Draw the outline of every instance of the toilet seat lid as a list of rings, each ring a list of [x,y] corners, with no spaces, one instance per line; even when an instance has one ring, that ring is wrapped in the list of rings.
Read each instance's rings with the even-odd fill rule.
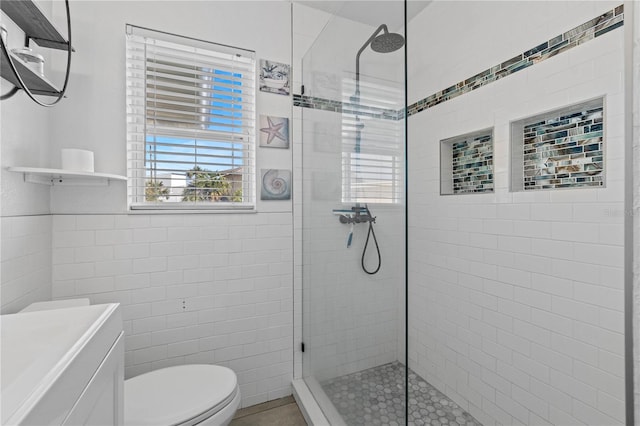
[[[125,380],[124,391],[124,415],[125,425],[177,425],[182,424],[206,412],[211,411],[211,415],[223,408],[232,400],[237,391],[237,377],[233,371],[225,367],[214,365],[183,365],[160,369]]]

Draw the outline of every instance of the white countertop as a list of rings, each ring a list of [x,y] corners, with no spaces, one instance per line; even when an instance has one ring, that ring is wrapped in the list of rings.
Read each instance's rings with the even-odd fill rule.
[[[1,343],[0,347],[1,415],[0,424],[17,424],[36,405],[51,386],[67,368],[117,308],[118,304],[106,304],[33,312],[29,312],[0,316],[0,333]]]

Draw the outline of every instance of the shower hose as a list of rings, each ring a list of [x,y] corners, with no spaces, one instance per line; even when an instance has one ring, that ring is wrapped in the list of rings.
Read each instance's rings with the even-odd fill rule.
[[[381,266],[381,255],[379,245],[375,233],[373,223],[373,217],[367,205],[365,207],[368,215],[372,220],[369,221],[369,227],[365,244],[363,249],[361,261],[362,268],[364,272],[370,275],[374,275],[380,270]],[[375,244],[377,255],[378,261],[376,269],[372,271],[368,270],[365,265],[365,257],[370,239],[371,235]]]

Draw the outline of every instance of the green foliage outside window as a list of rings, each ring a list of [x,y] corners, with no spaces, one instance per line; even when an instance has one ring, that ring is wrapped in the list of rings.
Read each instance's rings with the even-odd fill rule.
[[[200,202],[227,201],[242,202],[242,189],[233,190],[232,184],[228,180],[225,174],[200,168],[196,166],[187,172],[187,178],[190,180],[187,186],[183,191],[183,201],[188,202]]]

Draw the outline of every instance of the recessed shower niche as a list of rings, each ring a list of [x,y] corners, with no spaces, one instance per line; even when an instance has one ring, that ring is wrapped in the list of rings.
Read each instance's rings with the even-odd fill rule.
[[[441,179],[441,195],[449,195],[494,192],[493,171],[493,129],[491,128],[446,139],[440,141]]]
[[[520,191],[588,187],[604,187],[604,98],[592,100],[523,119],[511,123],[511,191]]]

